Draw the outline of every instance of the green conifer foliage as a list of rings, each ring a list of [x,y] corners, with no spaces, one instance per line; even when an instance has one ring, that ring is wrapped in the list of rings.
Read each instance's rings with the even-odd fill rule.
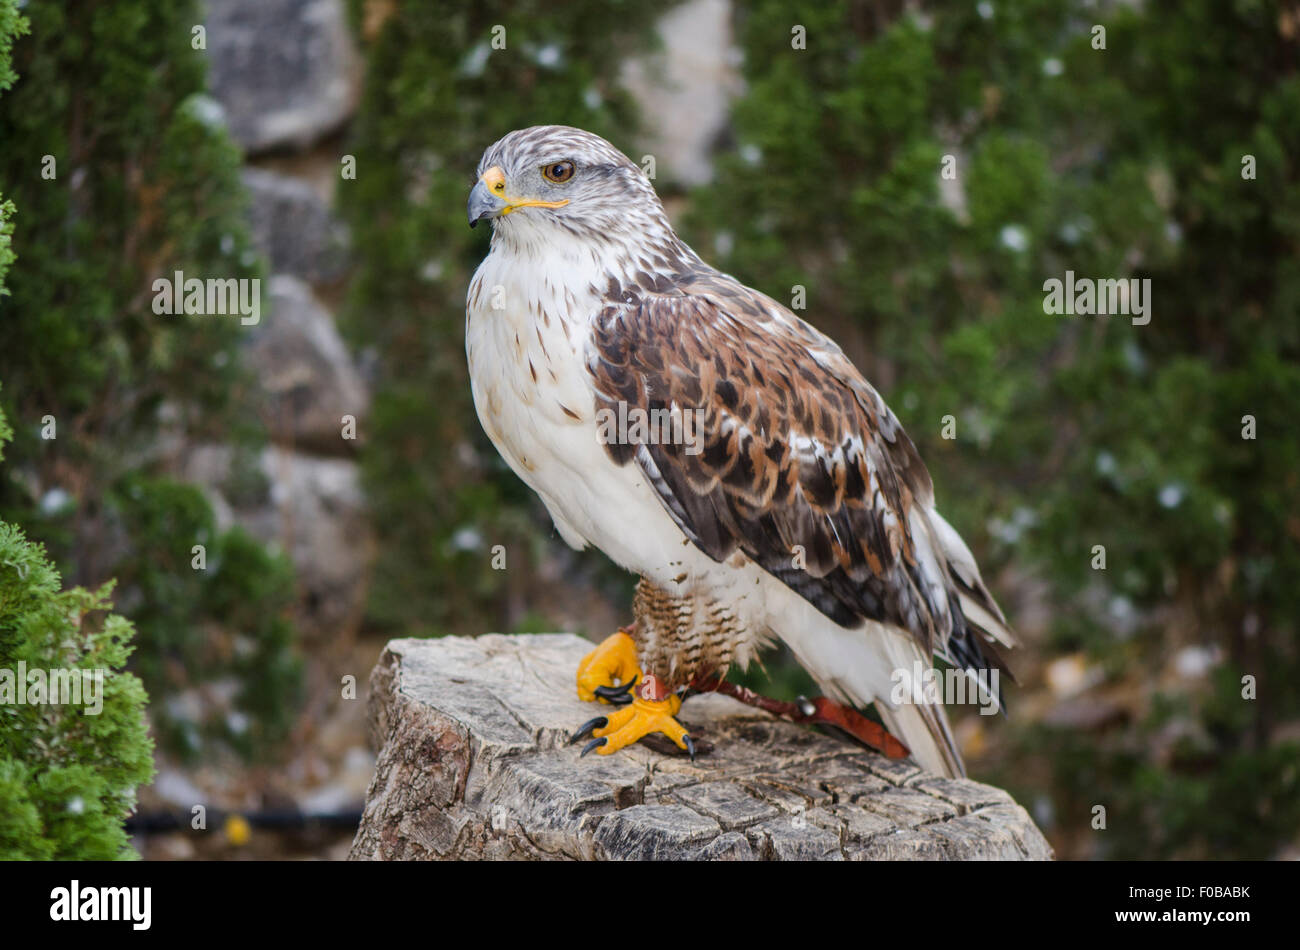
[[[12,67],[12,43],[27,30],[27,21],[19,15],[16,0],[0,0],[0,94],[11,87],[16,76]],[[0,296],[5,295],[4,278],[14,258],[12,247],[12,218],[15,210],[13,204],[5,199],[4,194],[0,191]]]
[[[146,696],[139,678],[122,670],[131,651],[132,625],[120,616],[108,614],[111,583],[91,592],[78,587],[65,592],[41,545],[28,541],[19,527],[0,521],[0,860],[39,859],[111,859],[136,856],[127,843],[122,821],[135,803],[136,788],[153,776],[152,749],[144,714]],[[17,702],[19,689],[28,699],[28,677],[18,680],[19,671],[100,671],[102,688],[94,715],[83,694],[83,705]],[[26,27],[13,0],[0,0],[0,93],[13,83],[10,44]],[[14,258],[9,242],[13,204],[0,200],[0,297],[6,293],[5,276]],[[0,408],[0,463],[13,431]]]
[[[8,695],[0,681],[0,859],[70,859],[101,860],[136,857],[127,840],[122,822],[134,805],[137,786],[153,778],[152,749],[144,713],[147,698],[141,680],[124,669],[132,647],[133,627],[123,616],[109,613],[111,582],[93,591],[78,587],[62,591],[59,574],[49,562],[41,545],[29,541],[17,526],[0,521],[0,670],[13,674],[15,690],[25,689],[18,672],[96,671],[102,676],[102,706],[96,714],[84,693],[82,705],[24,702]],[[0,443],[8,438],[7,424],[0,413]]]
[[[70,581],[94,587],[113,575],[120,579],[119,602],[138,630],[136,663],[155,699],[226,676],[247,676],[233,714],[201,723],[161,702],[153,710],[162,735],[197,753],[205,736],[223,736],[247,752],[283,737],[295,708],[298,677],[285,610],[293,591],[286,563],[240,533],[218,533],[201,492],[174,481],[175,453],[183,441],[232,443],[245,472],[263,436],[236,350],[242,329],[238,315],[154,313],[155,280],[182,273],[202,279],[249,279],[263,276],[244,223],[239,153],[225,132],[218,104],[206,95],[204,53],[192,47],[192,27],[203,20],[197,3],[168,0],[93,0],[70,4],[40,0],[23,8],[32,30],[11,49],[17,80],[0,101],[0,189],[19,209],[9,224],[18,261],[8,276],[9,296],[0,297],[0,401],[15,430],[6,473],[0,480],[0,516],[42,541]],[[193,546],[206,549],[207,568],[193,567]],[[0,26],[15,8],[0,3]],[[221,613],[233,601],[244,609]]]

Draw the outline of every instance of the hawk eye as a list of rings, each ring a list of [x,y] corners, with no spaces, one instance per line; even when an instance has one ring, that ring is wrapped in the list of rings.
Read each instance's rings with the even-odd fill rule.
[[[556,183],[562,183],[568,181],[574,175],[575,169],[574,163],[570,161],[562,161],[547,165],[542,168],[542,173],[547,180]]]

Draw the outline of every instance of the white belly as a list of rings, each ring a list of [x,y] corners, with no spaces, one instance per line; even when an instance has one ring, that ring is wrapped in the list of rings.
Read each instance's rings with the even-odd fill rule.
[[[734,605],[738,615],[758,619],[762,615],[761,579],[768,575],[749,563],[740,569],[721,566],[691,544],[674,522],[635,462],[616,466],[599,440],[594,414],[594,393],[582,362],[588,331],[587,318],[601,307],[601,298],[545,286],[545,282],[528,281],[551,292],[547,300],[529,300],[514,273],[489,255],[476,274],[471,289],[466,331],[467,356],[475,406],[486,433],[511,468],[541,497],[564,541],[577,548],[594,545],[627,570],[645,576],[670,593],[705,593]],[[493,287],[503,308],[491,309]]]

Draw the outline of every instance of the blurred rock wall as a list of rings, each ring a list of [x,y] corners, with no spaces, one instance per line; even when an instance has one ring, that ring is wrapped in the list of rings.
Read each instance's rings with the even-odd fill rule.
[[[335,317],[349,268],[349,237],[332,208],[344,150],[343,131],[360,98],[364,65],[347,26],[342,0],[209,0],[205,8],[210,91],[225,111],[225,123],[245,153],[250,229],[268,268],[261,323],[248,328],[244,354],[257,385],[261,417],[270,439],[258,463],[266,488],[250,497],[224,498],[222,487],[231,481],[231,452],[220,445],[193,446],[185,473],[211,490],[220,516],[281,547],[295,564],[300,591],[300,623],[307,638],[360,620],[372,542],[360,485],[356,449],[364,441],[371,388],[339,333]]]

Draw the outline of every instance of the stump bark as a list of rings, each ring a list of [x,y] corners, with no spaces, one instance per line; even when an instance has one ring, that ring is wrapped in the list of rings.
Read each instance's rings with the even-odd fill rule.
[[[363,817],[349,857],[355,860],[432,859],[728,859],[864,860],[879,859],[1051,859],[1052,850],[1025,810],[1000,789],[968,780],[952,780],[924,772],[912,760],[891,760],[811,729],[786,723],[722,695],[699,695],[686,700],[679,717],[692,734],[703,738],[710,749],[693,764],[685,754],[666,754],[640,743],[611,756],[579,757],[579,747],[566,745],[569,733],[600,710],[575,698],[574,670],[592,643],[569,634],[494,636],[472,638],[402,639],[389,642],[370,678],[369,718],[378,758]]]

